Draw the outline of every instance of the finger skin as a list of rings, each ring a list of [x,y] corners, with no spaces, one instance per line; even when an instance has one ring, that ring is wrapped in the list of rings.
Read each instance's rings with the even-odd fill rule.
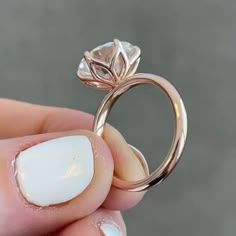
[[[0,199],[0,235],[20,236],[21,235],[40,235],[47,234],[90,214],[96,210],[104,201],[110,189],[113,173],[113,161],[110,151],[104,141],[89,131],[80,131],[72,131],[61,133],[52,133],[37,135],[5,140],[0,141],[0,184],[1,188]],[[88,136],[93,145],[94,158],[95,162],[95,173],[91,183],[85,191],[75,198],[68,202],[63,204],[49,207],[43,207],[41,208],[30,204],[23,198],[17,186],[16,180],[15,178],[14,161],[20,151],[39,143],[52,139],[69,135],[78,135],[78,134]],[[9,227],[7,226],[11,223],[9,222],[15,222]]]
[[[139,180],[145,177],[145,173],[143,168],[139,160],[128,146],[127,143],[121,134],[115,129],[111,127],[106,127],[104,134],[104,139],[108,145],[112,153],[114,161],[114,171],[116,176],[122,180],[135,181]],[[138,204],[142,199],[146,191],[138,192],[132,192],[124,191],[112,186],[111,190],[108,195],[105,202],[103,203],[103,207],[110,209],[117,210],[126,210],[131,208]]]
[[[6,99],[0,99],[0,139],[5,139],[12,138],[29,135],[51,132],[56,132],[72,130],[77,129],[82,129],[91,130],[92,128],[93,116],[87,113],[70,109],[65,108],[51,107],[38,105]]]
[[[0,106],[2,110],[2,114],[0,117],[0,138],[9,138],[38,133],[57,132],[78,129],[83,129],[92,130],[93,116],[87,113],[65,108],[49,107],[37,105],[5,99],[0,99]],[[144,177],[144,172],[138,160],[130,150],[128,147],[126,142],[122,136],[117,130],[110,126],[107,127],[103,136],[111,151],[115,162],[115,171],[120,177],[126,180],[137,180]],[[104,207],[116,210],[123,210],[128,209],[134,206],[142,199],[144,192],[140,193],[122,191],[113,187],[112,188],[107,200],[104,204]],[[17,121],[15,117],[19,118]]]
[[[129,180],[133,181],[141,179],[145,177],[145,173],[143,169],[141,164],[138,159],[130,149],[122,135],[114,128],[109,125],[105,129],[103,138],[108,145],[112,153],[115,168],[115,172],[121,179],[125,180]],[[140,192],[129,192],[120,190],[114,187],[112,187],[106,200],[103,205],[106,208],[114,210],[126,210],[131,208],[138,204],[142,199],[146,191]],[[72,129],[78,126],[80,120],[77,111],[71,110],[66,111],[61,109],[56,109],[47,120],[47,125],[43,126],[48,130],[52,131],[56,131],[59,129],[67,130],[68,126]],[[82,119],[83,125],[88,128],[92,127],[93,117],[87,113],[83,113],[79,115]],[[68,113],[72,113],[69,116]],[[60,125],[63,123],[65,125]]]
[[[112,225],[112,226],[117,228],[120,232],[122,236],[126,236],[126,228],[120,212],[116,211],[113,211],[105,209],[100,209],[88,216],[80,220],[75,222],[61,231],[61,232],[56,235],[61,236],[104,236],[105,234],[101,231],[100,227],[103,223]]]
[[[42,134],[42,141],[49,138],[51,132],[59,132],[80,129],[92,130],[93,116],[87,113],[66,108],[48,107],[4,99],[0,99],[1,114],[0,119],[0,139],[10,139],[21,136]],[[142,177],[144,173],[137,160],[129,149],[122,136],[116,130],[109,126],[108,134],[103,137],[112,153],[112,156],[115,163],[116,174],[125,179],[134,180]],[[144,193],[133,193],[120,190],[112,187],[107,198],[104,202],[104,207],[110,209],[121,210],[130,208],[137,204],[142,198]],[[11,158],[4,162],[1,159],[6,158],[3,156],[12,156],[17,155],[17,151],[9,145],[9,142],[16,142],[16,140],[23,144],[18,146],[18,153],[24,146],[25,139],[29,141],[29,147],[32,137],[33,136],[20,139],[3,141],[7,143],[1,145],[4,152],[0,153],[0,170],[3,174],[0,178],[0,184],[7,185],[11,182],[5,179],[9,178],[12,182],[10,185],[14,184],[13,177],[8,174],[11,167]],[[8,193],[0,192],[0,209],[2,204],[14,209],[5,209],[0,211],[0,227],[2,229],[2,225],[1,218],[6,226],[9,222],[14,214],[16,208],[19,216],[21,210],[25,211],[25,208],[17,207],[14,205],[9,206],[9,202],[5,204],[6,199],[10,198]],[[30,215],[27,219],[23,218],[15,216],[14,220],[24,223],[28,220],[34,228],[33,220],[34,216],[31,220]],[[81,211],[76,204],[72,204],[73,210],[71,211]],[[49,224],[41,214],[40,219],[47,225]],[[84,208],[92,206],[85,203],[83,206]],[[109,168],[113,172],[113,162]],[[79,218],[81,216],[76,212],[75,217]],[[20,201],[17,197],[12,201]],[[56,227],[56,217],[53,225]],[[97,197],[95,190],[92,194]],[[41,223],[38,228],[45,224]],[[58,220],[60,226],[62,221]],[[22,231],[25,226],[22,225]],[[124,172],[124,166],[126,171]],[[70,219],[74,217],[69,217]]]

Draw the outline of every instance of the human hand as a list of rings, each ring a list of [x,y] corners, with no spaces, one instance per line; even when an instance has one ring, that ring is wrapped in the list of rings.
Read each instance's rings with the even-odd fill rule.
[[[0,179],[0,236],[28,236],[49,235],[72,236],[98,236],[102,235],[111,236],[126,235],[125,225],[119,211],[134,207],[142,198],[144,193],[127,192],[111,187],[113,171],[121,178],[127,180],[136,180],[144,177],[144,171],[140,163],[136,158],[119,132],[110,126],[105,129],[104,140],[97,136],[91,131],[93,116],[83,112],[63,108],[47,107],[3,99],[0,99]],[[86,137],[92,148],[92,155],[94,159],[94,175],[91,181],[79,178],[78,174],[67,173],[71,165],[65,166],[65,158],[72,158],[68,153],[78,152],[82,157],[89,154],[80,153],[81,142],[80,137]],[[42,175],[37,179],[29,177],[36,174],[32,170],[42,171]],[[85,190],[81,192],[76,187],[85,183]],[[76,145],[71,144],[71,139],[59,139],[63,137],[72,137]],[[58,172],[66,174],[59,177]],[[40,157],[36,162],[32,159]],[[80,172],[87,172],[83,168]],[[66,176],[66,181],[61,178]],[[80,138],[75,141],[75,137]],[[43,186],[43,190],[38,186]],[[87,149],[83,146],[82,150]]]

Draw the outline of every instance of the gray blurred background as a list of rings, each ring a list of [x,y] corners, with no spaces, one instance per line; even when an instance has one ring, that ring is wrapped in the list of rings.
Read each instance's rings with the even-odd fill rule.
[[[65,106],[94,113],[100,101],[105,93],[88,88],[75,79],[76,70],[84,51],[117,38],[139,45],[142,50],[142,58],[139,71],[153,73],[165,77],[175,85],[184,99],[189,119],[189,136],[183,158],[173,174],[161,185],[149,191],[141,204],[134,209],[124,213],[128,229],[128,235],[203,236],[236,236],[236,147],[235,143],[236,135],[235,123],[236,81],[236,0],[202,0],[198,1],[180,0],[167,0],[163,1],[151,0],[116,0],[81,1],[43,0],[39,1],[23,0],[0,1],[0,96],[47,105]],[[173,132],[173,117],[170,105],[164,95],[158,90],[148,86],[142,86],[135,89],[122,97],[111,114],[109,122],[119,129],[130,142],[144,152],[152,169],[162,160],[170,145]]]

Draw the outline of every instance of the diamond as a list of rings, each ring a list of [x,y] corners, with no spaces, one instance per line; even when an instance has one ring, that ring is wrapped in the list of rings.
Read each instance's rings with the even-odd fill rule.
[[[119,81],[130,75],[134,74],[137,68],[139,60],[140,54],[140,50],[138,47],[131,44],[127,42],[121,42],[118,40],[114,40],[114,42],[110,42],[95,48],[91,51],[85,53],[85,57],[81,61],[78,68],[77,75],[82,81],[88,85],[101,89],[110,89],[114,87]]]

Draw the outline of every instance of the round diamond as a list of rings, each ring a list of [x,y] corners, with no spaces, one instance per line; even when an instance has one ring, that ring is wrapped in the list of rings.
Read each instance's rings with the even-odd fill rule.
[[[106,63],[107,64],[109,64],[111,61],[113,55],[114,43],[115,42],[109,42],[107,43],[97,47],[91,51],[90,52],[90,53],[93,58]],[[123,42],[123,40],[121,43],[125,52],[130,63],[131,65],[137,56],[137,50],[139,50],[139,48],[127,42]],[[79,65],[77,74],[79,78],[87,78],[91,77],[90,69],[89,68],[84,58],[83,58],[80,63]],[[115,65],[115,69],[116,71],[120,71],[120,66],[119,62]]]
[[[91,51],[85,53],[85,57],[81,61],[78,68],[77,75],[80,80],[84,83],[90,86],[95,87],[99,89],[107,89],[109,90],[113,88],[121,81],[127,77],[134,74],[137,68],[139,62],[140,52],[139,48],[127,42],[121,42],[118,40],[114,40],[114,42],[110,42],[95,48]]]

